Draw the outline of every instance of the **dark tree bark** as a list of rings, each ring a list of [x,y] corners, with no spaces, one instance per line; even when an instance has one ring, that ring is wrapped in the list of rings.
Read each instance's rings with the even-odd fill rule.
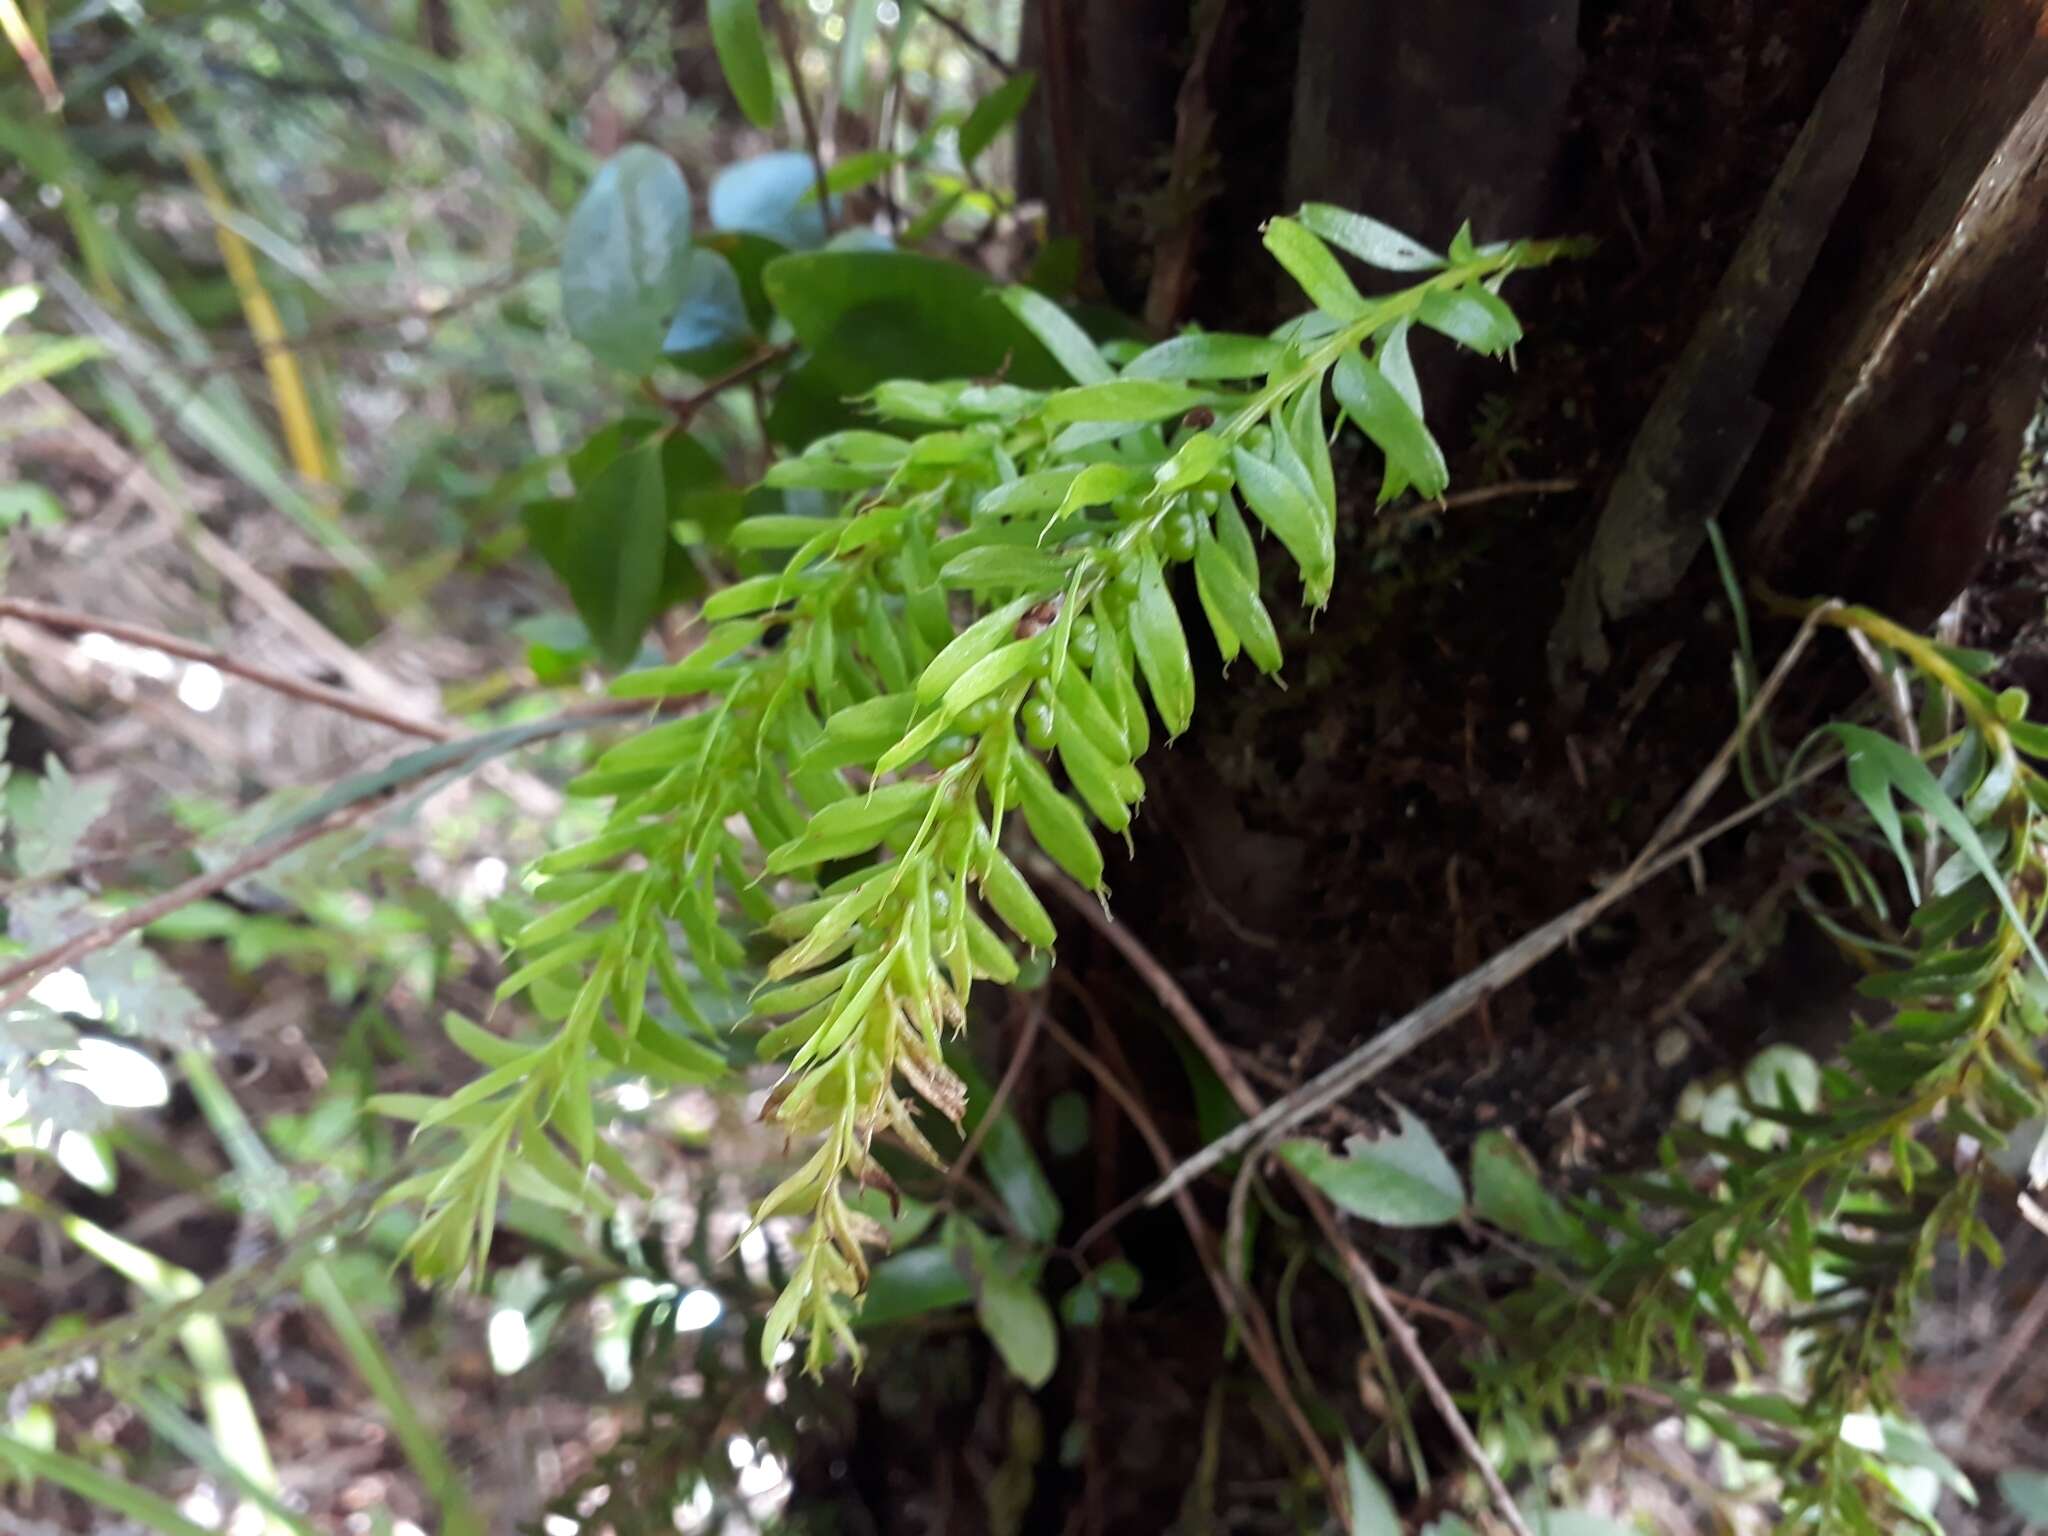
[[[2048,49],[2031,8],[1984,0],[1752,6],[1745,0],[1444,0],[1428,6],[1297,0],[1032,0],[1021,52],[1046,78],[1024,173],[1084,251],[1088,290],[1153,321],[1262,326],[1293,305],[1257,240],[1260,220],[1308,198],[1341,202],[1440,243],[1469,218],[1478,237],[1589,232],[1602,242],[1590,261],[1515,280],[1528,335],[1517,370],[1438,354],[1425,363],[1425,393],[1459,485],[1564,476],[1578,492],[1394,522],[1371,508],[1378,468],[1349,440],[1338,596],[1317,624],[1288,620],[1287,690],[1208,665],[1193,732],[1145,764],[1151,792],[1113,904],[1269,1094],[1325,1064],[1621,868],[1687,786],[1731,726],[1728,613],[1700,548],[1707,516],[1725,518],[1748,574],[1797,592],[1839,591],[1926,620],[1957,593],[1981,557],[2042,383],[2041,296],[2048,255]],[[1317,1497],[1270,1396],[1224,1349],[1225,1325],[1173,1214],[1144,1212],[1085,1255],[1098,1264],[1120,1244],[1146,1274],[1145,1299],[1111,1327],[1069,1336],[1069,1359],[1027,1413],[983,1353],[957,1335],[876,1364],[843,1458],[916,1470],[805,1482],[860,1530],[1119,1532],[1292,1529],[1288,1507]],[[1383,1084],[1456,1146],[1485,1126],[1509,1126],[1559,1174],[1637,1155],[1701,1068],[1815,1027],[1805,1005],[1830,997],[1825,970],[1794,961],[1749,993],[1695,998],[1705,1038],[1675,1062],[1649,1050],[1662,1005],[1779,873],[1767,837],[1709,858],[1705,894],[1665,881]],[[1178,1153],[1203,1137],[1181,1045],[1124,959],[1074,929],[1045,1006],[1138,1094]],[[1054,1168],[1073,1238],[1154,1176],[1145,1148],[1084,1072],[1042,1040],[1014,1098],[1028,1126],[1063,1089],[1095,1098],[1093,1147]],[[1361,1404],[1357,1323],[1344,1292],[1312,1265],[1290,1277],[1294,1338],[1331,1433],[1380,1427]],[[1575,572],[1594,550],[1632,576],[1563,625]],[[1271,1297],[1301,1233],[1263,1238],[1252,1283]],[[1387,1272],[1444,1257],[1419,1244],[1376,1251]],[[1626,464],[1660,498],[1611,494]],[[1273,569],[1276,618],[1294,588]]]

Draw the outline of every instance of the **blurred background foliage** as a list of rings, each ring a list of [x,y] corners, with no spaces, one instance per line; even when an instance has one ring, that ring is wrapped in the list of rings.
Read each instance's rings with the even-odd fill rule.
[[[750,1530],[782,1509],[796,1424],[835,1410],[810,1386],[749,1370],[746,1337],[781,1281],[775,1245],[738,1232],[784,1153],[738,1101],[627,1080],[606,1090],[611,1133],[649,1192],[630,1220],[510,1197],[489,1276],[475,1292],[423,1293],[394,1266],[410,1217],[364,1211],[407,1167],[404,1127],[364,1111],[370,1093],[448,1093],[473,1070],[437,1027],[442,1012],[488,1013],[504,934],[530,918],[518,871],[593,826],[594,811],[556,788],[585,758],[584,734],[547,725],[598,688],[599,666],[663,652],[681,633],[672,604],[735,567],[719,540],[769,451],[761,430],[793,348],[760,288],[763,264],[788,250],[914,248],[1016,273],[1044,254],[998,138],[1031,85],[1002,63],[1018,27],[1016,0],[818,0],[786,7],[771,103],[734,101],[702,3],[639,0],[0,4],[0,501],[10,598],[186,637],[223,661],[174,656],[102,631],[65,633],[6,614],[12,953],[225,862],[289,818],[402,781],[404,796],[37,987],[0,1032],[10,1166],[0,1188],[0,1326],[7,1372],[0,1472],[25,1529],[570,1531],[599,1509],[614,1530]],[[559,273],[570,215],[600,167],[628,145],[654,146],[686,202],[685,298],[654,332],[658,358],[583,346]],[[652,532],[660,582],[617,555],[637,535],[604,470],[669,422]],[[345,687],[381,713],[360,719],[249,685],[231,661]],[[858,360],[842,355],[801,407],[829,414]],[[967,1299],[949,1270],[938,1292],[897,1297],[905,1316]],[[809,135],[836,175],[828,206],[816,198]],[[432,762],[433,741],[475,734],[482,749]],[[817,429],[791,404],[774,435],[786,443]]]

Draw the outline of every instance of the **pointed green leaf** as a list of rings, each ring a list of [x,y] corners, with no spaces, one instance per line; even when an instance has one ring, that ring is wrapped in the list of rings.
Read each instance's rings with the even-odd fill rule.
[[[1359,351],[1346,352],[1332,372],[1336,396],[1348,416],[1386,455],[1389,473],[1381,493],[1382,502],[1398,492],[1397,480],[1410,484],[1423,496],[1439,496],[1448,484],[1448,470],[1442,451],[1425,425],[1391,381]]]
[[[1311,601],[1319,606],[1327,597],[1334,570],[1323,538],[1325,521],[1304,487],[1273,463],[1240,446],[1233,450],[1233,462],[1240,492],[1252,512],[1281,541],[1300,567]]]
[[[1522,328],[1505,302],[1483,287],[1471,286],[1447,292],[1435,290],[1424,297],[1416,313],[1420,322],[1474,350],[1493,356],[1501,355],[1522,339]]]
[[[1042,408],[1043,419],[1050,425],[1071,422],[1143,423],[1177,415],[1215,400],[1214,393],[1167,380],[1115,379],[1108,382],[1089,384],[1051,394]]]
[[[1279,366],[1286,352],[1282,344],[1269,338],[1225,333],[1192,333],[1161,342],[1146,350],[1124,367],[1122,377],[1135,380],[1144,379],[1199,381],[1261,378]]]
[[[1020,69],[977,103],[959,129],[958,150],[962,163],[971,166],[1019,115],[1028,101],[1036,82],[1036,72]]]
[[[1445,266],[1445,259],[1408,236],[1379,221],[1325,203],[1309,203],[1299,209],[1298,218],[1309,230],[1375,268],[1398,272],[1429,270]]]
[[[1037,598],[1025,596],[985,615],[960,633],[933,659],[919,679],[915,692],[920,703],[929,704],[941,698],[962,675],[1011,639],[1016,623]]]
[[[1027,287],[1012,286],[999,291],[1002,302],[1038,338],[1076,383],[1085,385],[1107,382],[1116,376],[1090,337],[1063,309],[1043,295]]]
[[[758,0],[709,0],[709,18],[714,48],[733,96],[748,120],[763,130],[773,126],[775,119],[774,92]]]
[[[1336,256],[1322,240],[1301,223],[1278,216],[1268,221],[1264,233],[1264,243],[1318,309],[1340,321],[1358,320],[1366,311],[1367,305]]]
[[[1170,737],[1184,732],[1190,722],[1194,701],[1194,680],[1186,639],[1157,555],[1147,552],[1142,565],[1139,593],[1130,610],[1131,633],[1138,662]]]

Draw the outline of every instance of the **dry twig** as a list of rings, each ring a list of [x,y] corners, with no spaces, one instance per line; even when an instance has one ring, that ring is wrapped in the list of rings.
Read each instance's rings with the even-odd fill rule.
[[[341,689],[289,675],[237,659],[218,649],[184,640],[164,632],[32,600],[0,597],[0,618],[11,618],[58,633],[76,635],[98,632],[128,644],[203,663],[283,695],[314,703],[419,738],[437,741],[453,740],[459,733],[452,726],[413,718]]]

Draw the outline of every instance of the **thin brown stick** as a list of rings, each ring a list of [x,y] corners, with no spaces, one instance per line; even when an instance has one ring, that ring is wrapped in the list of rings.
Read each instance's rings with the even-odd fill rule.
[[[819,211],[827,233],[831,232],[833,222],[829,186],[823,151],[822,137],[809,93],[804,81],[799,48],[794,26],[780,0],[770,0],[773,27],[789,76],[814,174]]]
[[[1246,1352],[1272,1392],[1328,1487],[1334,1506],[1342,1508],[1342,1485],[1333,1462],[1294,1396],[1268,1320],[1255,1299],[1238,1291],[1229,1279],[1212,1235],[1188,1192],[1182,1191],[1173,1202],[1225,1314],[1241,1321]],[[1124,1109],[1162,1171],[1172,1165],[1172,1153],[1145,1108],[1097,1057],[1047,1015],[1042,1028]]]
[[[1233,1154],[1336,1103],[1427,1043],[1470,1011],[1480,999],[1515,981],[1579,934],[1605,912],[1653,878],[1690,860],[1704,846],[1769,810],[1841,762],[1837,755],[1821,759],[1770,793],[1727,816],[1643,866],[1630,871],[1574,907],[1527,934],[1363,1044],[1296,1091],[1270,1105],[1183,1162],[1151,1192],[1147,1202],[1156,1205]],[[1072,898],[1053,881],[1066,879],[1047,864],[1032,862],[1033,872],[1072,903]]]
[[[2048,1320],[2048,1285],[2035,1290],[2017,1321],[2008,1331],[1997,1347],[1997,1355],[1990,1368],[1979,1375],[1963,1406],[1960,1416],[1965,1431],[1971,1429],[1982,1415],[2001,1384],[2020,1360],[2029,1356],[2035,1340]]]
[[[1378,521],[1380,527],[1396,525],[1457,509],[1517,497],[1562,494],[1581,489],[1583,482],[1574,476],[1509,480],[1449,493],[1439,497],[1394,509],[1380,517]]]
[[[1406,1320],[1399,1315],[1382,1285],[1344,1239],[1334,1212],[1313,1185],[1290,1166],[1286,1171],[1327,1238],[1353,1269],[1376,1312],[1380,1313],[1422,1379],[1426,1391],[1465,1452],[1478,1467],[1499,1506],[1503,1520],[1517,1536],[1531,1536],[1493,1466],[1425,1355]],[[1138,937],[1113,924],[1084,890],[1053,870],[1056,891],[1126,958],[1214,1068],[1251,1125],[1261,1117],[1262,1101],[1181,988]],[[1170,1190],[1178,1210],[1192,1211],[1192,1198],[1184,1181]],[[1211,1276],[1223,1296],[1239,1294],[1225,1277]],[[1173,1181],[1170,1174],[1157,1189],[1164,1189]],[[1243,1180],[1233,1199],[1241,1199]],[[1247,1175],[1257,1159],[1247,1160]]]
[[[1023,1027],[995,1090],[976,1125],[945,1174],[944,1183],[951,1185],[965,1172],[1006,1104],[1032,1054],[1047,1010],[1041,997],[1025,1004]]]
[[[651,397],[681,424],[686,424],[706,405],[727,388],[749,381],[767,369],[791,356],[797,348],[794,341],[767,347],[705,383],[686,397],[670,398],[650,389]]]
[[[1432,1364],[1410,1324],[1393,1303],[1375,1272],[1354,1246],[1344,1239],[1324,1203],[1318,1200],[1319,1222],[1336,1246],[1346,1266],[1417,1375],[1438,1414],[1485,1481],[1501,1521],[1518,1536],[1532,1535],[1498,1472]]]
[[[406,734],[434,741],[449,741],[459,734],[453,727],[397,713],[346,691],[306,679],[297,678],[232,657],[223,651],[146,627],[27,599],[0,598],[0,618],[11,618],[60,634],[102,633],[122,642],[208,665],[272,691],[315,704]]]
[[[959,19],[927,1],[921,7],[921,13],[943,28],[961,44],[1006,77],[1014,74],[1016,66],[975,34]]]
[[[168,915],[216,893],[329,834],[355,824],[386,801],[390,789],[344,807],[277,840],[260,844],[226,866],[197,876],[156,897],[128,909],[89,930],[29,956],[0,971],[0,1014],[20,1004],[41,977],[107,948]]]
[[[1629,875],[1641,869],[1703,809],[1724,782],[1738,752],[1756,727],[1816,632],[1817,626],[1843,605],[1838,600],[1828,599],[1814,606],[1727,738],[1681,801],[1663,821],[1630,866]]]

